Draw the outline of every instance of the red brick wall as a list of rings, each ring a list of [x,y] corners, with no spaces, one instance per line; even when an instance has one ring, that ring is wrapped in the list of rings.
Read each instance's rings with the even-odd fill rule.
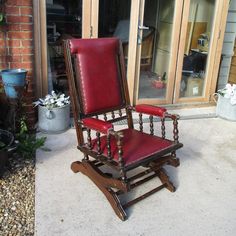
[[[35,116],[35,112],[33,108],[32,103],[35,99],[34,94],[34,76],[33,78],[34,69],[33,30],[33,13],[32,0],[3,0],[3,5],[2,3],[1,9],[5,14],[6,21],[5,25],[0,25],[0,69],[18,68],[22,68],[28,70],[27,79],[29,82],[28,92],[27,93],[24,100],[25,104],[24,110],[27,116],[27,120],[31,127],[36,122]]]

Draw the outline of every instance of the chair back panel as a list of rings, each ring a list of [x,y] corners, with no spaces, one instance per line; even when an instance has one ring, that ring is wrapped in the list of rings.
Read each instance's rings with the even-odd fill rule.
[[[105,110],[113,110],[117,108],[125,106],[125,100],[122,87],[122,81],[119,63],[119,50],[120,46],[118,38],[100,38],[98,39],[70,39],[70,46],[71,54],[76,55],[76,64],[75,62],[77,77],[77,92],[81,99],[82,105],[82,113],[85,115],[89,115],[95,113],[101,113]]]

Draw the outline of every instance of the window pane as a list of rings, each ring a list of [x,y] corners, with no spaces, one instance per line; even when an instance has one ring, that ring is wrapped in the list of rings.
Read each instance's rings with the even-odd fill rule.
[[[131,0],[99,0],[99,27],[98,36],[101,37],[117,37],[121,40],[123,47],[124,55],[127,66],[128,54],[129,36],[130,16],[131,4]]]
[[[203,96],[206,78],[205,79],[207,66],[209,47],[211,38],[215,5],[215,0],[191,0],[189,17],[187,31],[185,47],[185,53],[183,61],[182,77],[181,81],[180,92],[180,97],[199,97]]]
[[[165,99],[166,95],[166,87],[168,80],[169,74],[168,74],[171,49],[171,41],[172,37],[173,21],[175,2],[174,0],[146,0],[145,2],[144,21],[143,25],[150,27],[148,30],[143,30],[143,36],[141,41],[142,45],[141,57],[140,66],[140,74],[138,99],[150,98]]]
[[[82,0],[72,0],[68,1],[58,0],[47,0],[46,10],[47,16],[47,31],[48,53],[48,83],[49,93],[53,90],[57,92],[60,92],[68,94],[68,89],[67,78],[65,72],[65,65],[63,51],[63,45],[62,47],[63,40],[71,38],[81,38],[82,22]]]

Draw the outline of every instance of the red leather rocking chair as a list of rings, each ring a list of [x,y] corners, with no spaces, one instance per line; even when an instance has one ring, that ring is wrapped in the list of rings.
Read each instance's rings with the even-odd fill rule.
[[[131,107],[128,91],[123,53],[121,44],[117,38],[100,38],[98,39],[71,39],[64,42],[64,49],[67,73],[72,104],[74,119],[78,142],[78,148],[84,155],[83,161],[72,162],[71,168],[74,173],[80,172],[88,176],[104,194],[110,203],[118,217],[122,220],[126,220],[127,216],[125,210],[126,208],[160,190],[165,187],[172,192],[175,192],[175,187],[170,181],[163,167],[165,165],[171,165],[175,167],[179,166],[179,160],[176,156],[176,150],[183,146],[178,140],[178,116],[167,113],[165,108],[147,105],[139,105]],[[154,189],[135,199],[122,204],[118,196],[126,193],[156,176],[160,178],[162,184]],[[166,119],[173,119],[173,140],[166,139],[165,122]],[[150,134],[144,133],[143,126],[142,114],[149,114],[150,124]],[[160,118],[160,126],[161,133],[160,137],[154,135],[154,130],[153,117],[156,116]],[[114,123],[126,119],[128,128],[115,132]],[[104,173],[101,169],[102,166],[108,166],[117,171],[119,176],[117,177]],[[139,130],[134,129],[132,117],[132,111],[139,113]],[[130,176],[130,171],[134,169],[138,170],[142,169],[141,171]]]

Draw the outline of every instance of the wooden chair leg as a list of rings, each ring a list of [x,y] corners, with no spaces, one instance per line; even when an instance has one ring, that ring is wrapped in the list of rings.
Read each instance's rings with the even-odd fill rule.
[[[80,172],[89,177],[97,186],[103,193],[106,197],[115,212],[119,218],[123,221],[127,219],[127,217],[126,213],[123,208],[117,195],[112,189],[113,188],[118,189],[124,192],[127,192],[127,186],[121,181],[107,176],[96,167],[93,163],[89,161],[83,160],[82,162],[78,161],[77,162],[73,162],[71,166],[72,171],[76,173]]]
[[[159,170],[155,171],[163,184],[165,184],[167,189],[172,192],[175,192],[176,189],[172,182],[170,180],[165,170],[163,169],[165,168],[160,168]]]
[[[171,157],[168,161],[167,164],[173,166],[174,167],[178,167],[180,164],[179,158],[177,158],[175,153],[174,151],[171,155]]]

